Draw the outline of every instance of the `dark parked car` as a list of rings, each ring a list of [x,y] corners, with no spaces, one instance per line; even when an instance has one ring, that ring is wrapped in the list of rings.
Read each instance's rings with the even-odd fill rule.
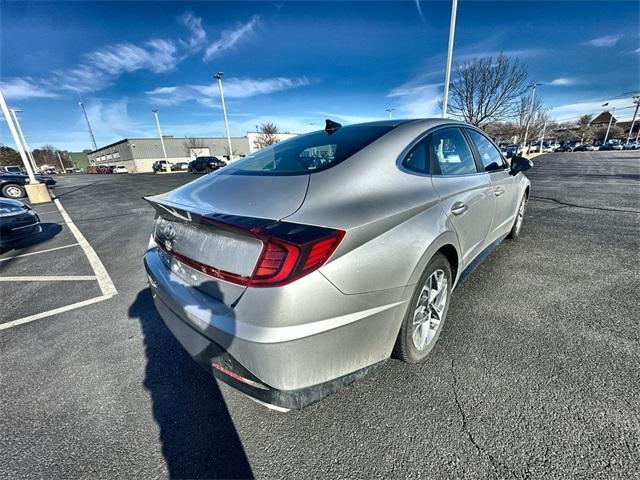
[[[188,162],[178,162],[172,165],[171,166],[171,171],[187,171],[189,166]]]
[[[154,173],[161,172],[168,172],[170,167],[167,161],[161,160],[163,161],[157,161],[153,163],[152,168],[154,172]]]
[[[0,192],[1,196],[15,199],[27,196],[24,186],[29,183],[29,177],[25,175],[9,173],[0,173]],[[44,176],[36,175],[36,180],[51,187],[57,183],[52,178]]]
[[[38,215],[28,206],[17,200],[0,198],[0,247],[6,247],[17,240],[42,231]]]
[[[566,144],[567,145],[562,145],[556,148],[555,148],[554,152],[569,152],[573,151],[572,147],[570,145]]]
[[[594,151],[596,149],[590,144],[582,144],[574,147],[573,151],[576,152],[590,151]]]
[[[192,173],[209,173],[218,169],[227,166],[226,162],[215,157],[207,156],[198,157],[194,160],[190,162],[188,167],[188,171]]]

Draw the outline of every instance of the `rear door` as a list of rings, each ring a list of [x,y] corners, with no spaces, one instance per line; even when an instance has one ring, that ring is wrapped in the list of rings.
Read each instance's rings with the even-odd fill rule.
[[[477,130],[465,129],[470,139],[478,161],[478,166],[489,176],[492,186],[495,203],[495,211],[488,239],[489,243],[508,233],[514,223],[517,204],[518,191],[516,178],[509,174],[508,165],[502,156],[500,152],[488,138]]]
[[[457,127],[447,127],[434,131],[428,138],[431,159],[432,183],[441,200],[441,204],[456,230],[461,248],[464,266],[468,265],[484,248],[493,218],[494,202],[492,185],[488,175],[479,172],[470,147],[461,129]]]

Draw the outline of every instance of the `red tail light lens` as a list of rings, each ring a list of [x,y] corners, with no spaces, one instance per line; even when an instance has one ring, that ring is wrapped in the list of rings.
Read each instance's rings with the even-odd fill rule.
[[[244,276],[221,270],[213,266],[204,264],[166,247],[163,241],[156,239],[157,245],[167,253],[183,263],[207,275],[240,285],[255,287],[268,287],[285,285],[294,281],[321,267],[331,257],[346,233],[341,230],[299,224],[225,215],[200,216],[190,215],[192,221],[199,223],[213,223],[221,228],[256,237],[262,241],[262,250],[251,276]]]

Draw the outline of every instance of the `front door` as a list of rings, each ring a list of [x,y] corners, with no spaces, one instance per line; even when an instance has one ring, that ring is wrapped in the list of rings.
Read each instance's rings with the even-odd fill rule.
[[[433,187],[440,197],[441,203],[458,236],[464,268],[484,249],[493,219],[494,201],[493,186],[488,174],[478,172],[471,150],[460,128],[452,127],[437,130],[429,136],[429,141],[433,172],[432,179]]]

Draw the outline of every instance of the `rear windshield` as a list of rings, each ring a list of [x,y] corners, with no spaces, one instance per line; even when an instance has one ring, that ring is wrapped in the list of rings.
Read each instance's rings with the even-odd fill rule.
[[[298,136],[280,143],[271,146],[230,164],[223,170],[225,174],[264,175],[290,175],[311,173],[322,170],[328,169],[346,159],[391,130],[392,126],[375,126],[349,126],[340,128],[331,134],[324,131],[320,131]]]

